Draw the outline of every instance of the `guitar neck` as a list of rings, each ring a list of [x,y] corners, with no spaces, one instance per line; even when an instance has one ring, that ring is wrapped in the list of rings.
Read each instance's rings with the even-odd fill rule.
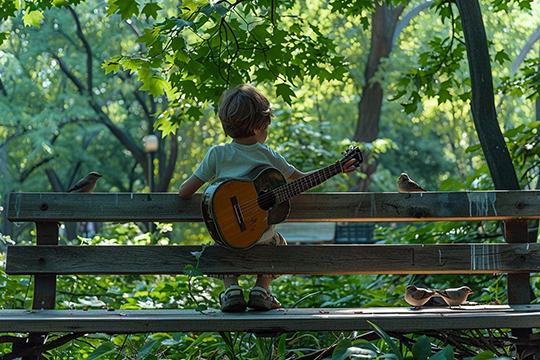
[[[332,177],[342,172],[343,170],[341,163],[337,162],[336,163],[310,173],[303,177],[278,187],[272,190],[276,198],[278,204],[287,201],[293,197],[302,193],[321,184]]]

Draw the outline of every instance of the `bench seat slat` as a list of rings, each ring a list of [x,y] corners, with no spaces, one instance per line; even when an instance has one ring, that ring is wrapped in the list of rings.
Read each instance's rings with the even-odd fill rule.
[[[330,308],[308,309],[282,309],[265,312],[225,313],[211,309],[201,313],[194,310],[117,310],[113,311],[101,310],[43,310],[39,311],[11,310],[0,310],[0,332],[69,332],[94,333],[191,332],[243,331],[257,333],[267,333],[309,331],[340,331],[371,330],[370,321],[376,324],[386,331],[412,331],[450,329],[487,329],[529,328],[538,326],[540,322],[540,305],[502,306],[464,306],[460,308],[424,309],[417,310],[409,308],[352,308],[342,309]]]
[[[472,192],[378,193],[343,192],[339,193],[304,193],[293,198],[289,221],[411,221],[472,220],[539,219],[540,191],[476,191]],[[90,194],[72,193],[11,193],[9,197],[8,219],[15,222],[32,221],[83,221],[122,222],[135,221],[180,222],[184,221],[201,222],[202,218],[200,206],[201,194],[197,194],[188,200],[183,200],[175,193],[94,193]]]
[[[256,246],[249,250],[231,250],[218,246],[207,246],[200,259],[199,267],[204,274],[371,274],[488,273],[523,273],[540,272],[540,243],[525,244],[515,243],[487,244],[475,243],[471,244],[381,245],[323,245],[313,246],[305,245],[280,247],[268,246]],[[66,275],[71,274],[181,274],[187,264],[196,265],[196,259],[192,252],[201,251],[202,246],[64,246],[45,245],[41,246],[8,246],[5,272],[11,275],[46,274]],[[249,257],[243,256],[249,252]]]

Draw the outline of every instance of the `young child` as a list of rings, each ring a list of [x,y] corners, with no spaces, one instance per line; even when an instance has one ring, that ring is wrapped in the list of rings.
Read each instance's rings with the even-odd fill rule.
[[[232,138],[231,143],[211,147],[193,174],[179,187],[179,196],[185,199],[189,198],[207,182],[239,178],[243,177],[256,167],[260,165],[267,165],[279,170],[288,181],[300,178],[306,175],[291,165],[276,151],[264,144],[267,138],[268,130],[273,112],[266,97],[251,85],[244,84],[235,87],[224,93],[219,105],[219,117],[226,135]],[[246,303],[242,289],[238,283],[238,277],[233,275],[218,276],[224,283],[225,291],[220,294],[219,300],[222,312],[236,312],[245,311],[247,307],[262,311],[279,308],[281,304],[272,294],[269,289],[270,282],[280,275],[259,275]],[[286,245],[285,239],[271,227],[261,237],[257,244]],[[346,167],[345,172],[353,171],[354,167]],[[244,255],[249,257],[249,251]]]

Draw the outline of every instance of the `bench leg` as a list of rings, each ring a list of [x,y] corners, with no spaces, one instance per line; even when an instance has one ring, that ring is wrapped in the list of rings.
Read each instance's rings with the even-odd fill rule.
[[[509,305],[519,305],[530,304],[532,289],[530,283],[530,274],[526,273],[518,273],[516,274],[507,274],[507,287],[508,301]],[[507,243],[526,243],[528,240],[528,223],[524,220],[507,220],[505,223],[505,239]],[[523,344],[528,344],[532,333],[532,329],[523,328],[525,329],[511,329],[512,335],[518,338],[517,350],[520,357],[527,348],[529,348],[529,345],[520,345]]]
[[[54,309],[56,300],[56,275],[34,275],[34,293],[32,309],[36,310],[47,309]],[[36,222],[36,228],[37,236],[36,245],[58,245],[59,233],[59,224],[52,222]],[[17,350],[22,350],[37,346],[42,345],[46,342],[47,333],[29,333],[26,344],[19,344]],[[44,358],[39,354],[37,355],[24,356],[21,360],[40,360]]]

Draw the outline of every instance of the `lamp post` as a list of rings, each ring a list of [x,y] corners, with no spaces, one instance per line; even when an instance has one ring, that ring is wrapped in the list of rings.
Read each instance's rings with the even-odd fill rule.
[[[155,185],[153,179],[153,154],[157,152],[159,148],[159,142],[158,137],[154,134],[148,134],[144,139],[144,147],[147,154],[148,162],[148,183],[150,192],[155,192]]]
[[[148,165],[148,181],[149,189],[150,193],[154,192],[155,188],[153,172],[154,168],[153,163],[153,155],[158,151],[159,147],[159,141],[158,137],[154,134],[149,134],[143,139],[145,151],[147,153]],[[150,222],[148,224],[148,229],[151,234],[154,230],[154,223]]]

